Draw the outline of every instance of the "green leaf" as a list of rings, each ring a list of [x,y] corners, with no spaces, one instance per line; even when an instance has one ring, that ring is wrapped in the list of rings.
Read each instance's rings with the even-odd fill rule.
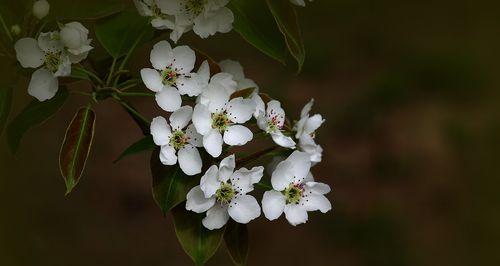
[[[174,207],[186,200],[186,196],[189,190],[198,184],[199,178],[192,176],[186,176],[180,168],[178,164],[173,166],[166,166],[161,163],[159,157],[159,149],[156,149],[152,154],[150,164],[153,181],[153,195],[156,202],[162,211],[164,215]]]
[[[227,225],[224,234],[224,239],[229,253],[235,265],[246,265],[247,261],[248,253],[248,230],[247,225],[237,223],[231,220]]]
[[[101,0],[97,1],[87,0],[85,1],[78,1],[78,4],[74,3],[71,4],[66,1],[49,1],[51,5],[51,11],[50,9],[49,19],[54,19],[59,21],[64,20],[80,21],[83,20],[96,20],[105,18],[110,16],[116,14],[124,9],[124,5],[122,0]]]
[[[42,102],[35,99],[28,106],[24,108],[18,116],[11,121],[7,128],[7,136],[9,147],[12,153],[16,153],[19,147],[22,138],[28,130],[44,122],[54,115],[63,105],[68,97],[69,93],[65,87],[62,87],[52,99]]]
[[[88,106],[78,110],[68,127],[61,149],[59,159],[59,164],[61,173],[65,181],[67,190],[65,195],[68,195],[78,183],[82,175],[87,160],[89,156],[94,134],[96,116],[93,110]]]
[[[109,54],[116,59],[129,53],[132,47],[135,47],[140,44],[145,42],[153,37],[154,31],[147,18],[139,15],[136,10],[127,10],[125,11],[113,16],[102,20],[97,23],[96,22],[95,31],[97,38]]]
[[[204,265],[214,254],[220,245],[224,232],[224,228],[216,230],[209,230],[202,225],[202,220],[205,214],[199,214],[186,210],[184,204],[176,206],[172,211],[174,224],[177,237],[184,250],[191,258],[196,265]]]
[[[12,87],[8,86],[8,87],[1,89],[0,90],[0,136],[1,136],[11,109],[13,95],[13,91]]]
[[[70,77],[73,78],[83,80],[91,80],[89,76],[83,69],[75,67],[72,67],[71,72],[71,73]]]
[[[126,149],[114,162],[115,163],[116,163],[126,157],[142,152],[146,151],[153,150],[156,146],[153,140],[152,136],[146,136],[133,144]]]
[[[286,45],[278,29],[274,25],[272,15],[267,10],[263,1],[233,0],[228,5],[234,14],[235,18],[233,25],[234,29],[249,43],[270,57],[284,64],[285,64],[286,54]]]
[[[281,32],[285,38],[286,43],[291,54],[294,57],[298,64],[298,72],[300,72],[304,63],[305,59],[305,50],[296,11],[294,7],[289,0],[266,0],[269,9],[273,15],[279,28]]]

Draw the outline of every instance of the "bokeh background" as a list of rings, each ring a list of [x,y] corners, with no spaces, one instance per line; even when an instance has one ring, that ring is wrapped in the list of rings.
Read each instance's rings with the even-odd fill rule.
[[[303,105],[311,98],[317,100],[313,111],[324,115],[327,121],[317,135],[325,150],[323,162],[314,168],[315,177],[334,188],[328,196],[336,209],[325,215],[313,212],[307,224],[292,228],[284,219],[270,223],[262,217],[251,224],[249,265],[500,265],[499,193],[500,175],[500,93],[499,88],[500,4],[482,0],[401,1],[318,0],[299,10],[307,54],[304,71],[296,76],[293,64],[286,67],[270,59],[242,40],[236,33],[220,34],[207,40],[200,40],[191,33],[181,40],[219,59],[229,58],[241,61],[248,75],[272,96],[283,102],[290,117],[297,118]],[[148,153],[128,158],[117,164],[111,163],[124,149],[141,137],[141,132],[116,103],[108,100],[95,106],[98,118],[95,143],[84,177],[74,193],[64,198],[64,184],[58,169],[58,153],[68,120],[85,100],[84,96],[72,96],[60,113],[42,126],[27,133],[17,156],[10,155],[3,134],[0,144],[0,265],[22,266],[27,265],[192,265],[176,240],[170,215],[164,218],[151,197]],[[17,113],[32,99],[26,94],[27,82],[22,80],[16,89],[13,114]],[[133,99],[138,108],[151,117],[159,113],[150,99]],[[232,265],[225,248],[222,246],[208,265]],[[135,55],[133,63],[137,68],[147,64],[148,46]],[[11,71],[3,63],[0,79],[12,79]]]

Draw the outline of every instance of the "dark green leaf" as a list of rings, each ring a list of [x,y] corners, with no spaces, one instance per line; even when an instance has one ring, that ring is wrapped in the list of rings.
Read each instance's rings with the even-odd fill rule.
[[[115,58],[118,58],[128,54],[132,48],[152,38],[154,31],[148,19],[139,15],[136,10],[127,10],[125,11],[113,16],[102,20],[97,23],[95,27],[95,31],[97,38],[109,54]]]
[[[278,29],[274,25],[272,15],[267,10],[263,1],[233,0],[228,5],[234,14],[235,20],[233,25],[235,30],[249,43],[267,55],[284,64],[286,56],[286,46],[284,41],[281,37]]]
[[[124,5],[122,0],[100,0],[99,2],[95,1],[85,0],[87,1],[78,1],[78,3],[70,3],[67,1],[49,1],[51,5],[51,11],[50,9],[49,19],[54,19],[58,21],[65,20],[77,21],[84,20],[95,20],[102,19],[117,13],[124,9]]]
[[[67,190],[65,195],[69,194],[78,183],[82,175],[88,157],[90,152],[94,134],[95,126],[95,112],[89,107],[85,107],[80,109],[79,109],[73,118],[67,130],[61,149],[59,159],[60,171],[65,181]]]
[[[202,224],[202,220],[205,215],[192,212],[185,209],[185,204],[180,204],[172,210],[173,217],[176,234],[179,241],[184,250],[191,258],[196,265],[204,265],[214,254],[220,245],[224,231],[224,228],[216,230],[207,230]]]
[[[8,86],[8,87],[0,89],[0,135],[1,137],[6,122],[11,109],[13,93],[13,91],[12,87]]]
[[[146,136],[133,144],[126,149],[114,162],[115,163],[126,157],[142,152],[146,151],[153,150],[156,146],[153,140],[152,136]]]
[[[224,239],[229,253],[235,265],[246,265],[248,254],[248,230],[247,225],[237,223],[231,220],[227,225],[224,234]]]
[[[62,87],[55,96],[55,97],[49,100],[42,102],[35,99],[15,118],[10,123],[7,128],[7,137],[9,146],[12,153],[17,152],[22,138],[28,130],[44,122],[56,113],[62,107],[69,95],[66,88]]]
[[[178,165],[170,166],[166,166],[161,163],[159,157],[159,149],[156,149],[152,154],[150,164],[153,181],[153,195],[156,202],[162,211],[164,215],[174,207],[186,200],[186,196],[188,192],[192,187],[196,186],[199,181],[199,178],[185,175]]]
[[[298,21],[297,14],[294,7],[289,0],[266,0],[268,5],[269,9],[273,15],[280,30],[284,36],[289,50],[292,55],[298,63],[298,71],[300,72],[304,63],[305,57],[305,50]]]

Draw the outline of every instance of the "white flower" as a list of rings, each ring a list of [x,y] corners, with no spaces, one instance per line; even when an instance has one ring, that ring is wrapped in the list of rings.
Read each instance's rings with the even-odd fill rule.
[[[203,137],[203,145],[209,154],[216,158],[221,155],[223,142],[232,146],[241,146],[253,139],[253,133],[246,126],[240,125],[251,119],[253,113],[255,109],[255,103],[250,99],[244,99],[240,97],[229,100],[229,94],[222,88],[214,89],[210,94],[205,95],[208,99],[207,105],[200,102],[195,106],[193,116],[193,122],[197,130]]]
[[[32,11],[34,16],[39,19],[42,19],[48,15],[50,10],[50,4],[45,0],[39,0],[34,2]]]
[[[299,141],[299,148],[300,150],[308,153],[312,162],[317,163],[322,160],[322,154],[323,150],[321,146],[315,143],[314,139],[315,137],[315,132],[325,121],[320,114],[310,116],[310,111],[314,102],[314,99],[311,99],[309,103],[304,106],[301,112],[301,117],[294,127],[294,129],[296,132],[296,137]]]
[[[263,196],[262,207],[265,217],[270,220],[275,220],[284,212],[289,223],[295,226],[304,223],[308,220],[308,211],[313,211],[320,210],[323,214],[331,210],[331,203],[324,195],[330,192],[330,187],[326,184],[315,182],[310,172],[311,163],[309,159],[309,155],[303,152],[295,151],[284,161],[279,163],[272,175],[271,180],[272,186],[274,190],[266,191]]]
[[[202,220],[202,224],[210,230],[222,228],[227,222],[230,216],[235,221],[239,223],[245,224],[260,216],[261,209],[256,199],[252,196],[246,194],[254,190],[253,184],[259,182],[263,175],[263,166],[255,167],[250,170],[244,168],[234,171],[235,165],[235,156],[231,155],[222,160],[219,167],[215,165],[210,167],[201,179],[200,185],[193,188],[188,192],[187,196],[186,209],[198,213],[206,212],[206,217]]]
[[[232,24],[234,21],[234,16],[231,10],[225,7],[230,0],[158,0],[157,3],[163,13],[174,16],[175,18],[175,25],[171,28],[173,32],[171,35],[172,40],[176,42],[181,37],[183,33],[192,29],[198,35],[203,38],[206,38],[218,32],[225,33],[229,32],[232,28]]]
[[[150,17],[152,26],[157,29],[160,30],[172,29],[174,26],[174,16],[169,15],[162,13],[156,2],[158,0],[134,0],[134,3],[140,15],[146,17]]]
[[[60,33],[60,37],[61,41],[67,49],[71,59],[72,63],[77,63],[81,61],[86,58],[90,50],[94,49],[90,44],[92,40],[88,38],[89,31],[81,23],[77,22],[71,22],[66,24],[61,28]]]
[[[282,131],[285,121],[285,111],[281,107],[281,103],[275,100],[273,100],[267,103],[267,109],[266,113],[261,112],[257,118],[257,123],[260,129],[271,135],[274,142],[280,146],[287,148],[293,148],[294,150],[296,144],[291,137],[284,135]]]
[[[227,59],[220,62],[219,61],[219,65],[222,71],[230,74],[233,76],[233,80],[237,82],[237,90],[240,90],[250,88],[256,88],[255,92],[259,93],[258,92],[259,88],[257,84],[252,80],[245,77],[244,71],[242,65],[238,62],[233,60]]]
[[[161,146],[160,159],[163,164],[168,165],[175,165],[179,160],[179,166],[186,175],[195,175],[201,173],[202,161],[197,147],[202,147],[201,138],[203,137],[199,135],[192,124],[188,125],[191,120],[192,114],[192,107],[188,106],[183,106],[173,113],[171,115],[169,119],[170,124],[162,116],[154,118],[151,124],[151,132],[155,144]]]
[[[306,5],[304,0],[290,0],[290,2],[298,6],[306,7],[304,6]],[[312,0],[308,0],[311,2],[312,2]]]
[[[150,60],[154,69],[148,68],[141,69],[141,77],[147,88],[156,92],[156,100],[160,107],[165,111],[172,112],[180,108],[182,102],[181,95],[195,96],[199,95],[208,82],[209,76],[209,67],[207,61],[202,64],[197,74],[191,73],[194,67],[195,61],[195,54],[193,50],[187,46],[179,46],[172,49],[171,45],[166,41],[161,41],[153,46],[150,56]]]
[[[28,89],[28,93],[36,98],[40,101],[44,101],[53,98],[58,89],[58,82],[57,77],[69,76],[71,72],[71,64],[70,59],[59,39],[59,34],[56,32],[40,33],[38,41],[32,38],[23,38],[17,41],[15,45],[16,55],[17,59],[23,68],[40,68],[33,73]]]

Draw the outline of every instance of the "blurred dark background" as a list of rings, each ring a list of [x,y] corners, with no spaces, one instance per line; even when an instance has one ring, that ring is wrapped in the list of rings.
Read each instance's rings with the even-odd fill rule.
[[[304,72],[297,76],[293,64],[285,67],[267,57],[245,42],[234,32],[202,40],[190,33],[180,40],[202,50],[219,60],[229,58],[241,61],[248,75],[272,96],[283,102],[290,117],[297,118],[303,105],[311,98],[317,99],[312,113],[322,113],[328,120],[317,134],[325,150],[323,162],[314,168],[315,177],[334,188],[329,195],[335,210],[326,214],[312,213],[307,224],[292,228],[283,218],[276,222],[269,222],[262,217],[251,224],[249,265],[500,265],[499,195],[500,175],[500,94],[499,90],[500,4],[489,1],[397,1],[317,0],[299,9],[307,56]],[[30,131],[26,136],[17,156],[10,155],[3,134],[0,146],[0,265],[191,265],[190,261],[177,242],[170,217],[163,217],[150,195],[149,153],[131,157],[117,164],[111,163],[124,149],[141,137],[141,133],[118,105],[109,100],[96,106],[98,119],[95,143],[84,177],[74,193],[64,198],[64,184],[58,169],[58,153],[68,120],[85,100],[84,96],[72,96],[59,114],[42,126]],[[22,81],[16,89],[13,114],[17,114],[31,99],[26,93],[27,81]],[[134,99],[134,103],[150,117],[160,113],[150,99]],[[223,245],[208,265],[232,265]],[[144,47],[134,59],[135,68],[146,65],[150,47]],[[6,66],[2,66],[1,79],[12,78]]]

